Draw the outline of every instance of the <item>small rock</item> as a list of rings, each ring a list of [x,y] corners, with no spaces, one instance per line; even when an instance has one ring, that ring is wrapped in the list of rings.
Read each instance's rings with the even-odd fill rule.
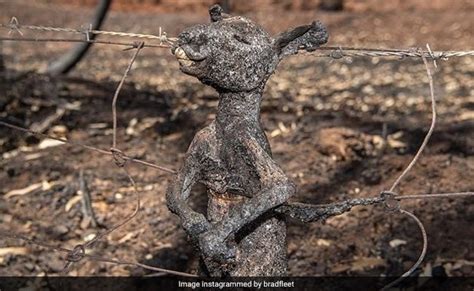
[[[48,180],[55,181],[60,179],[62,175],[60,172],[56,171],[52,171],[48,173]]]
[[[84,237],[84,239],[86,242],[90,241],[96,237],[96,234],[95,233],[91,233],[87,235]]]
[[[49,139],[45,139],[38,144],[38,149],[45,149],[47,148],[59,146],[64,144],[65,143],[57,140]]]
[[[13,216],[9,214],[4,214],[2,218],[0,220],[4,223],[9,223],[13,220]]]
[[[63,225],[58,225],[53,228],[53,233],[58,236],[62,236],[66,235],[69,231],[69,228],[67,226]]]
[[[35,265],[31,263],[25,263],[24,265],[25,269],[29,271],[33,271],[35,269]]]
[[[64,125],[56,125],[51,128],[51,131],[56,134],[64,136],[68,131],[68,128]]]
[[[46,259],[46,264],[49,269],[54,272],[61,272],[63,269],[65,265],[65,263],[61,260],[55,257],[50,257],[47,261]]]
[[[380,173],[378,170],[374,169],[368,169],[364,171],[361,174],[364,182],[369,185],[375,185],[379,184],[382,178]]]

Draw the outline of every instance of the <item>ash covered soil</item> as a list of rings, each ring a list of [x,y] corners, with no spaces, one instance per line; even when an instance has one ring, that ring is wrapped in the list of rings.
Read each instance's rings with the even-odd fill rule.
[[[299,187],[294,201],[321,204],[352,198],[376,196],[389,187],[410,161],[421,143],[431,121],[428,79],[421,60],[348,58],[334,60],[302,54],[285,60],[268,82],[262,108],[262,121],[269,138],[275,159]],[[111,157],[67,145],[59,145],[0,126],[0,231],[17,233],[58,246],[71,248],[129,216],[134,208],[134,192],[125,175],[114,164]],[[46,133],[108,149],[112,142],[112,123],[111,102],[114,91],[133,53],[116,47],[95,46],[71,75],[55,78],[41,74],[48,62],[65,52],[71,45],[60,43],[5,43],[1,44],[7,69],[0,81],[0,118],[11,123],[42,130]],[[120,95],[118,103],[118,147],[131,156],[174,169],[178,168],[195,133],[213,119],[218,100],[216,92],[180,72],[168,49],[143,49]],[[413,220],[399,214],[388,213],[381,207],[356,207],[352,211],[320,223],[306,224],[288,221],[289,276],[354,275],[400,275],[416,261],[421,250],[421,234]],[[293,26],[319,19],[328,25],[331,36],[329,45],[376,47],[416,47],[429,43],[434,50],[470,49],[474,47],[472,5],[437,10],[423,9],[330,13],[273,11],[271,17],[264,13],[247,14],[274,34]],[[438,124],[431,141],[419,162],[402,182],[397,192],[402,194],[474,191],[474,58],[452,59],[439,62],[434,77],[438,108]],[[175,217],[165,207],[165,190],[172,176],[154,169],[129,163],[129,171],[135,179],[142,199],[142,210],[133,221],[100,241],[90,253],[109,258],[139,262],[192,273],[196,271],[198,258]],[[474,276],[474,198],[436,200],[410,200],[401,203],[403,208],[416,214],[425,225],[429,240],[427,255],[419,271],[429,275],[434,267],[453,276]],[[56,274],[64,268],[64,255],[8,238],[0,238],[0,275]],[[159,25],[172,37],[186,26],[208,21],[206,13],[162,13],[139,12],[111,12],[103,30],[157,33]],[[37,5],[1,2],[0,22],[7,23],[13,15],[26,24],[77,27],[88,22],[91,11],[74,7]],[[73,265],[67,275],[144,275],[150,272],[127,266],[84,261]],[[84,217],[79,189],[81,170],[88,186],[99,225],[95,227]],[[206,195],[203,187],[195,187],[192,200],[198,209],[205,209]],[[25,36],[43,37],[63,35],[24,31]]]

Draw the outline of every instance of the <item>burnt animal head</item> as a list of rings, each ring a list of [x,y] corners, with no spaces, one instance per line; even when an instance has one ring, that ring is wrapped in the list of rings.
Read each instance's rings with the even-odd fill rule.
[[[217,5],[213,5],[209,11],[212,23],[193,26],[183,31],[180,35],[177,43],[172,50],[180,64],[180,69],[185,73],[196,77],[202,82],[212,86],[218,90],[238,92],[252,90],[264,84],[275,69],[278,63],[284,56],[296,53],[300,50],[312,51],[328,41],[328,34],[326,29],[319,21],[311,24],[298,27],[280,34],[274,38],[270,37],[262,28],[248,19],[240,16],[230,16],[222,13],[222,9]]]

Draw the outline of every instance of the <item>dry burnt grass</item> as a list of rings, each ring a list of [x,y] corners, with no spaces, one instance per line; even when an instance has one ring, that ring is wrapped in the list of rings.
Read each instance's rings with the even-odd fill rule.
[[[296,55],[283,63],[268,84],[262,111],[262,120],[271,143],[275,159],[298,185],[299,191],[294,200],[312,203],[326,203],[354,197],[374,196],[389,186],[408,163],[423,139],[431,118],[427,78],[421,60],[346,59],[334,60]],[[0,147],[2,158],[0,164],[0,230],[19,233],[56,245],[71,247],[99,231],[120,221],[134,210],[133,191],[126,178],[115,166],[110,157],[66,145],[46,147],[43,140],[0,127]],[[61,108],[66,108],[62,117],[53,122],[46,132],[107,149],[111,144],[111,101],[115,88],[132,52],[122,52],[119,48],[95,47],[70,77],[53,78],[33,72],[66,49],[66,45],[2,43],[8,70],[1,79],[0,115],[3,120],[28,127],[37,126]],[[141,53],[119,99],[119,132],[118,147],[132,156],[176,169],[194,134],[212,119],[217,102],[216,93],[179,72],[177,64],[167,50],[146,49]],[[289,220],[288,235],[289,274],[293,276],[338,275],[396,275],[409,268],[418,257],[421,247],[421,236],[414,222],[405,217],[385,212],[381,207],[357,207],[351,212],[329,219],[325,223],[303,224]],[[474,59],[465,58],[440,62],[435,77],[439,122],[431,142],[421,159],[400,186],[400,194],[431,193],[473,190],[474,170],[473,109]],[[109,257],[144,262],[162,267],[193,272],[197,265],[197,255],[189,245],[176,217],[170,214],[165,206],[164,193],[171,176],[153,169],[130,164],[130,171],[137,181],[144,206],[138,217],[103,240],[92,252]],[[432,47],[446,49],[473,48],[472,21],[466,16],[470,11],[409,11],[394,13],[364,13],[319,14],[315,16],[329,24],[333,43],[362,45],[409,46],[430,41]],[[425,224],[429,238],[428,254],[421,271],[428,273],[431,268],[440,266],[451,275],[473,276],[474,212],[473,198],[402,202],[404,208],[415,213]],[[52,274],[61,270],[64,264],[62,255],[14,240],[2,238],[0,250],[0,275]],[[207,20],[195,15],[128,13],[112,13],[104,29],[127,31],[153,32],[159,24],[175,35],[186,25]],[[14,15],[26,23],[72,26],[85,22],[88,12],[17,4],[2,4],[2,23]],[[79,262],[68,275],[142,275],[144,270],[93,262]],[[102,226],[94,227],[84,222],[77,191],[80,170],[85,173],[97,217]],[[275,31],[316,17],[307,12],[273,19],[257,14],[249,15]],[[193,196],[196,207],[203,208],[206,202],[204,189],[197,187]],[[8,191],[24,188],[37,183],[45,184],[23,195],[7,196]],[[385,123],[386,139],[381,136]]]

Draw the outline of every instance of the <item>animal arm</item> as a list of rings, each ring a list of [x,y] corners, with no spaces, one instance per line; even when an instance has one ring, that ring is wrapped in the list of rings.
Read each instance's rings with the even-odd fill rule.
[[[180,217],[184,229],[193,240],[196,240],[198,235],[209,228],[209,223],[206,218],[202,214],[195,211],[187,204],[187,200],[190,194],[192,186],[196,183],[200,174],[200,169],[199,164],[196,160],[194,155],[197,148],[198,148],[196,144],[200,143],[200,139],[197,135],[188,151],[188,153],[183,166],[178,172],[175,178],[168,188],[166,195],[167,206],[171,211]]]
[[[234,234],[244,226],[253,221],[269,210],[282,204],[291,196],[295,193],[296,189],[295,185],[291,182],[276,163],[254,138],[250,137],[242,141],[255,162],[257,172],[261,178],[262,186],[262,190],[250,199],[230,210],[229,215],[214,226],[210,232],[222,242],[227,239],[230,235]]]

